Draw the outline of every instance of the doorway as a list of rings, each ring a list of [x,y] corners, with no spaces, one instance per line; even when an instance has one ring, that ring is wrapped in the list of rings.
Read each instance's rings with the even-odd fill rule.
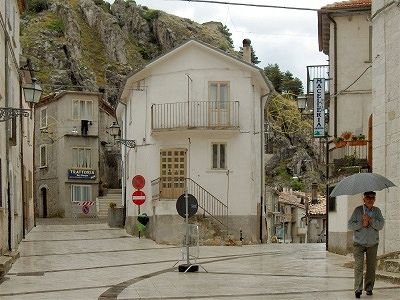
[[[160,187],[161,199],[177,199],[180,195],[184,193],[186,173],[186,159],[187,149],[179,148],[172,149],[164,149],[160,151]]]
[[[41,214],[43,218],[47,218],[47,189],[44,187],[42,187],[41,190],[42,207],[42,212]]]

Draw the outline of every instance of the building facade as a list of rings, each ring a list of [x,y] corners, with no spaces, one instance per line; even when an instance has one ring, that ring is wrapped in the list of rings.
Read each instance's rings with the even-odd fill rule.
[[[177,214],[176,203],[178,197],[186,191],[195,196],[199,204],[198,215],[205,215],[220,225],[224,234],[229,233],[236,239],[240,239],[240,232],[247,241],[258,242],[262,235],[262,214],[260,208],[263,202],[264,189],[263,146],[263,109],[269,93],[274,89],[261,70],[250,63],[250,45],[248,40],[244,41],[244,55],[246,61],[229,55],[199,41],[190,40],[157,59],[127,79],[117,110],[117,117],[122,129],[122,138],[136,141],[133,148],[122,147],[122,156],[126,167],[123,181],[126,199],[130,199],[134,190],[131,181],[135,175],[143,175],[146,181],[143,191],[147,196],[144,204],[138,207],[131,201],[127,201],[127,230],[133,233],[136,229],[136,215],[145,212],[150,216],[149,235],[158,242],[178,242],[182,237],[177,234],[184,219]]]
[[[35,180],[36,214],[40,217],[77,217],[86,215],[91,216],[96,214],[95,201],[105,183],[112,186],[118,185],[118,163],[112,165],[107,161],[106,144],[113,142],[107,132],[106,128],[115,121],[114,111],[103,99],[103,93],[64,91],[63,92],[45,97],[36,105],[35,114],[35,150]],[[88,211],[82,214],[82,203],[89,200]]]
[[[20,70],[20,50],[19,32],[20,16],[26,8],[26,1],[20,0],[12,0],[0,2],[0,107],[1,111],[0,118],[0,255],[17,249],[19,243],[25,235],[33,226],[33,137],[33,119],[29,118],[29,112],[15,114],[10,118],[10,114],[5,112],[12,108],[14,113],[19,109],[30,109],[25,102],[22,91],[23,74]]]
[[[373,93],[372,106],[374,117],[373,132],[374,130],[373,141],[374,154],[373,156],[374,166],[373,171],[386,177],[393,181],[397,186],[377,193],[377,202],[383,213],[386,223],[384,228],[381,232],[380,241],[381,251],[385,253],[398,251],[400,247],[400,236],[399,232],[400,218],[400,211],[398,194],[400,182],[400,166],[398,157],[400,144],[399,138],[400,128],[399,124],[400,118],[399,100],[400,96],[399,78],[400,74],[400,65],[399,61],[400,47],[398,41],[400,37],[399,27],[400,25],[400,9],[397,1],[389,1],[377,0],[372,3],[373,44],[373,52],[372,85]]]
[[[372,153],[372,76],[372,63],[373,59],[372,46],[371,0],[351,0],[331,4],[321,8],[318,15],[319,50],[329,56],[329,74],[328,78],[330,95],[328,104],[329,112],[329,122],[328,135],[334,138],[329,144],[329,193],[341,178],[354,172],[371,172],[373,166]],[[347,222],[351,215],[354,208],[362,203],[361,195],[355,196],[341,196],[336,198],[329,198],[328,203],[329,210],[328,225],[328,243],[329,251],[345,254],[352,251],[352,233],[347,228]],[[351,136],[359,137],[366,136],[363,146],[356,145]],[[339,137],[345,140],[343,144],[334,143]],[[350,137],[345,137],[347,132],[351,132]],[[382,203],[378,201],[376,205],[381,206]]]

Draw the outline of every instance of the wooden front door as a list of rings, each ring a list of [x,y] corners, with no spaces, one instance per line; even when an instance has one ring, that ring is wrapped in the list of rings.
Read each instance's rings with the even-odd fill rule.
[[[184,193],[186,173],[186,157],[187,149],[183,148],[175,148],[173,149],[162,149],[160,152],[160,168],[161,172],[160,177],[160,199],[177,199],[180,195]]]

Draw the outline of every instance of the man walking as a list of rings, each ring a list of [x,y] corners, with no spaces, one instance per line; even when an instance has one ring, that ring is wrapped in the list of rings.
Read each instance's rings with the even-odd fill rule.
[[[356,207],[348,223],[348,229],[353,231],[353,251],[355,263],[354,268],[354,280],[355,297],[359,299],[362,293],[363,285],[364,253],[366,253],[366,272],[364,285],[364,289],[367,295],[372,295],[375,279],[376,261],[379,239],[379,231],[384,227],[384,219],[380,210],[378,207],[374,207],[376,193],[372,191],[364,192],[363,205]]]

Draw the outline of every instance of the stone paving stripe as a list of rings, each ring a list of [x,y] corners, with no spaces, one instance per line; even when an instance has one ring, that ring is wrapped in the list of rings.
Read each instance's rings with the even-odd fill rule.
[[[77,239],[72,239],[56,240],[58,239],[50,240],[22,240],[22,242],[33,242],[31,243],[40,242],[54,242],[59,241],[63,242],[67,241],[67,242],[71,241],[75,241],[100,240],[118,239],[123,238],[132,238],[132,236],[120,236],[118,237],[111,237],[95,238]]]
[[[123,290],[127,288],[127,287],[140,281],[146,279],[165,273],[172,271],[177,269],[177,267],[169,268],[141,276],[125,281],[113,286],[106,291],[100,295],[99,300],[112,299],[116,300]],[[218,256],[217,259],[203,262],[196,263],[199,265],[236,259],[252,257],[258,256],[269,255],[277,255],[275,251],[270,252],[265,252],[251,253],[239,255],[234,255]],[[190,299],[194,297],[186,297],[185,299]],[[164,298],[159,298],[162,299]]]
[[[44,272],[23,272],[19,273],[14,274],[17,276],[44,276]]]
[[[49,233],[53,232],[56,233],[63,232],[67,233],[80,232],[86,232],[103,231],[118,231],[122,229],[118,228],[105,228],[103,229],[87,229],[78,230],[80,229],[72,230],[45,230],[35,231],[31,231],[30,234],[33,233],[42,233],[44,232]]]
[[[40,254],[24,255],[20,255],[20,257],[28,257],[53,256],[74,255],[94,254],[101,253],[114,253],[125,252],[149,250],[158,250],[173,249],[182,248],[179,246],[172,246],[170,247],[160,248],[156,247],[152,248],[129,249],[112,250],[94,251],[78,252],[58,253]]]
[[[193,299],[226,298],[235,298],[269,296],[274,296],[297,295],[301,294],[302,295],[322,293],[327,294],[341,292],[347,292],[354,293],[354,289],[338,289],[336,290],[315,290],[300,292],[302,291],[284,292],[258,293],[236,294],[214,295],[185,296],[161,297],[151,297],[129,298],[120,298],[120,300],[168,300]],[[380,288],[374,288],[374,290],[386,290],[397,289],[400,287],[384,287]],[[116,298],[99,298],[97,299],[105,300],[118,299]]]
[[[301,274],[287,274],[267,273],[252,273],[232,272],[217,272],[213,271],[215,272],[208,272],[208,274],[229,275],[233,275],[254,276],[258,276],[285,277],[298,277],[305,278],[303,277],[312,278],[324,278],[329,279],[327,278],[338,279],[352,279],[355,277],[353,276],[335,276],[315,275],[307,275],[303,273]]]
[[[111,286],[109,285],[101,285],[99,286],[91,286],[87,287],[71,288],[60,289],[44,290],[32,291],[28,292],[8,293],[0,294],[0,298],[8,296],[8,297],[13,296],[27,295],[36,294],[48,293],[57,292],[73,291],[80,290],[97,289],[104,288],[108,288]]]

